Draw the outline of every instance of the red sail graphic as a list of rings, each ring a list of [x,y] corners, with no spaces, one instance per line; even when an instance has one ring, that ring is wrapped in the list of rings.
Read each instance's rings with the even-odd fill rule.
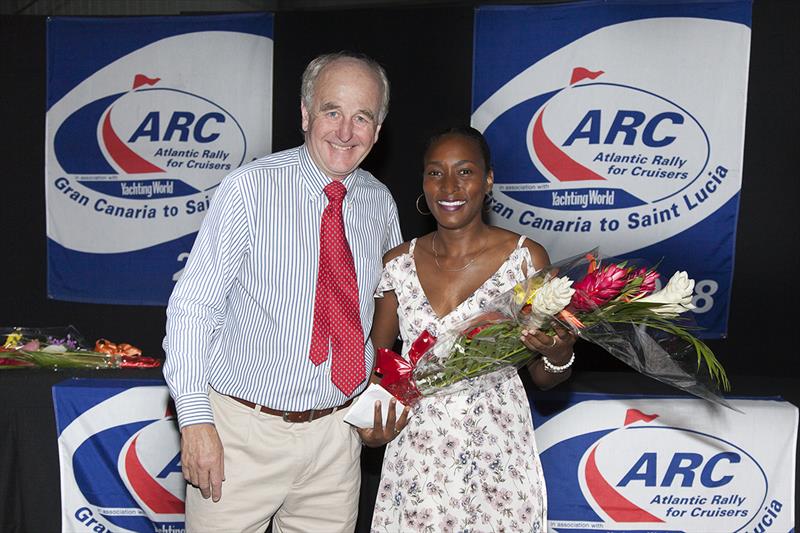
[[[102,130],[103,141],[110,156],[123,171],[130,174],[165,172],[163,170],[144,159],[133,151],[118,137],[114,131],[110,120],[111,108],[109,108],[103,121]]]
[[[597,503],[610,518],[617,522],[637,523],[642,522],[664,522],[658,518],[637,506],[619,493],[607,482],[598,469],[595,456],[597,448],[596,445],[590,453],[586,463],[586,483],[589,491]]]
[[[544,130],[542,122],[545,108],[543,107],[534,125],[532,137],[534,151],[541,162],[549,172],[553,174],[559,181],[605,180],[606,179],[571,158],[563,151],[553,143]]]
[[[130,483],[134,491],[151,510],[160,514],[181,514],[185,512],[184,502],[168,491],[153,479],[140,462],[136,451],[137,435],[132,442],[126,453],[125,460],[125,465]]]

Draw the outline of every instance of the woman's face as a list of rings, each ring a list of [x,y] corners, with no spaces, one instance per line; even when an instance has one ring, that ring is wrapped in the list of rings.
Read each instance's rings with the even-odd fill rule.
[[[463,227],[476,220],[480,220],[485,195],[492,189],[493,175],[491,171],[487,172],[485,163],[478,141],[456,133],[442,137],[433,143],[425,154],[423,188],[427,204],[440,226],[448,228],[456,228]]]

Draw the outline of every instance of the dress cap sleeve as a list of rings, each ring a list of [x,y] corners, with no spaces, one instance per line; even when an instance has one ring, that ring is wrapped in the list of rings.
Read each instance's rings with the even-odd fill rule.
[[[395,262],[395,260],[391,260],[384,268],[381,274],[381,277],[377,287],[374,293],[374,298],[384,298],[384,292],[395,290],[398,284],[395,269],[391,267]]]
[[[389,291],[393,291],[401,287],[402,283],[406,280],[413,268],[413,252],[416,240],[416,238],[411,240],[408,252],[399,255],[388,262],[383,269],[380,280],[374,294],[374,298],[383,298],[383,293]]]

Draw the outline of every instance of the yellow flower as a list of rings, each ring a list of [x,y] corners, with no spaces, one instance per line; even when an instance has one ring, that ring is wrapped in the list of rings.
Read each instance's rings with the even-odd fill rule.
[[[10,349],[16,348],[19,345],[22,338],[22,334],[18,333],[12,333],[8,335],[3,348]]]
[[[514,296],[514,300],[515,304],[520,305],[524,303],[525,297],[525,291],[522,286],[518,282],[513,288]]]
[[[537,277],[532,279],[528,279],[521,283],[518,283],[514,288],[514,300],[517,305],[527,305],[532,303],[536,295],[537,291],[541,288],[545,281],[541,277]]]

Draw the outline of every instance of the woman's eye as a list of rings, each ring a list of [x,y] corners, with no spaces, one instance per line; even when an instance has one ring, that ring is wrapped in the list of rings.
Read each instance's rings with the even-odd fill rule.
[[[463,169],[459,169],[459,175],[464,176],[468,176],[472,174],[473,173],[471,169],[467,168],[461,168]]]
[[[441,176],[441,171],[435,170],[429,170],[426,174],[427,176],[436,177]]]

